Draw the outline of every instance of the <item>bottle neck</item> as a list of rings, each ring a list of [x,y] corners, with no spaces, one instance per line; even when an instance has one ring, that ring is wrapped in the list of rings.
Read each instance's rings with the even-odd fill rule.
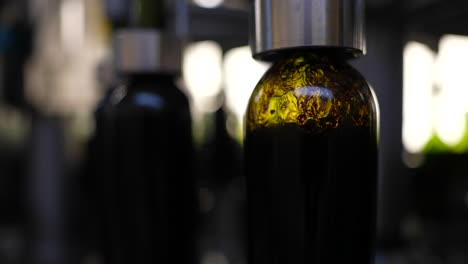
[[[307,47],[309,48],[301,48],[284,50],[270,55],[271,60],[276,62],[295,57],[299,57],[304,56],[308,58],[314,59],[314,58],[322,60],[328,60],[336,62],[347,63],[347,61],[355,58],[354,54],[349,50],[345,48],[333,47],[321,47],[313,48]]]
[[[176,87],[175,82],[176,76],[175,74],[159,73],[133,73],[126,76],[126,80],[127,86],[128,91],[134,91],[150,89],[164,89]]]

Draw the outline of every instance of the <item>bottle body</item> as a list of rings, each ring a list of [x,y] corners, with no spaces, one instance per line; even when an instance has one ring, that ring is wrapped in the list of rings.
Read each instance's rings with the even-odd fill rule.
[[[197,213],[194,182],[192,171],[192,153],[191,120],[187,98],[174,84],[171,77],[164,76],[139,75],[130,77],[126,94],[117,104],[106,110],[98,125],[103,131],[96,131],[100,137],[96,141],[103,154],[97,167],[96,177],[98,181],[100,225],[100,250],[105,263],[194,263],[196,259],[195,254],[195,223]]]
[[[377,105],[371,90],[362,76],[341,58],[329,53],[312,53],[290,54],[274,63],[256,87],[251,97],[246,116],[245,154],[248,207],[248,225],[249,263],[255,264],[272,263],[338,263],[351,261],[355,263],[373,263],[373,250],[375,227],[377,164]]]

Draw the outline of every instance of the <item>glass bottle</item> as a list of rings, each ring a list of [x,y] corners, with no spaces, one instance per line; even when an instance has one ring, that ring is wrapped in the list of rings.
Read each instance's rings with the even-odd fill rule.
[[[98,190],[99,194],[100,244],[99,249],[104,263],[196,263],[195,236],[196,221],[198,212],[192,163],[193,155],[191,120],[188,98],[176,85],[178,61],[174,51],[178,49],[166,34],[156,30],[130,29],[121,29],[116,33],[114,51],[117,71],[126,79],[125,89],[120,99],[105,110],[98,126],[97,139],[102,156],[97,167]]]
[[[348,59],[361,53],[364,49],[358,38],[346,43],[349,37],[317,39],[321,32],[335,32],[336,26],[320,19],[335,16],[339,22],[342,16],[352,14],[358,17],[359,1],[328,1],[316,0],[308,1],[294,0],[290,2],[269,0],[257,0],[256,5],[256,42],[253,50],[255,58],[273,61],[272,66],[261,79],[252,94],[246,113],[245,143],[246,181],[248,204],[248,232],[249,264],[278,263],[373,263],[376,215],[378,106],[373,92],[362,75],[347,63]],[[329,9],[319,13],[320,4],[330,4]],[[310,27],[307,19],[315,20],[316,27]],[[348,24],[344,18],[341,30],[346,30]],[[360,25],[354,19],[351,26]],[[277,41],[272,41],[271,36],[275,36]],[[355,27],[349,30],[357,32]],[[352,9],[350,3],[356,4]],[[282,17],[276,15],[281,11]],[[319,31],[317,25],[323,26]],[[308,11],[311,17],[305,16]],[[281,30],[286,27],[292,30]]]

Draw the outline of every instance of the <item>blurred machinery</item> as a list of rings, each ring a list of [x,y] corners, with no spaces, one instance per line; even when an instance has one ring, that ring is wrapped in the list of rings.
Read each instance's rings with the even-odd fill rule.
[[[468,35],[466,30],[468,5],[465,1],[378,1],[368,0],[367,16],[368,55],[356,63],[375,89],[381,105],[381,134],[379,228],[378,239],[379,259],[380,263],[467,263],[467,253],[460,249],[466,248],[466,226],[465,222],[467,189],[466,182],[466,149],[463,150],[463,139],[460,144],[450,143],[451,135],[456,134],[456,126],[464,126],[466,118],[464,111],[458,120],[456,109],[453,113],[446,109],[465,107],[467,99],[461,99],[467,88],[462,79],[453,77],[461,74],[464,65],[455,59],[449,63],[443,62],[447,57],[444,50],[444,34]],[[446,87],[454,94],[444,106],[440,107],[445,92],[443,87],[430,81],[434,78],[444,78],[444,86],[457,86],[456,90]],[[419,55],[417,47],[414,52],[408,53],[415,41],[432,50],[432,56]],[[456,45],[451,48],[453,57],[463,60],[467,47],[458,50],[457,55]],[[441,118],[445,123],[440,130],[429,123],[437,121],[438,112],[442,113]],[[449,78],[442,76],[447,70]],[[449,144],[441,143],[445,138]],[[439,50],[438,60],[435,55]]]

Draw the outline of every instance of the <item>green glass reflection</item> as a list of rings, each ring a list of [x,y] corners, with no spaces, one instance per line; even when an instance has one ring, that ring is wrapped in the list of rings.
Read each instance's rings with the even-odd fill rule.
[[[312,132],[317,133],[332,128],[337,128],[345,123],[349,125],[366,127],[374,123],[376,108],[371,91],[363,77],[343,60],[337,59],[332,56],[311,53],[307,54],[296,54],[279,61],[270,68],[259,82],[252,95],[248,107],[246,120],[247,130],[252,131],[261,127],[280,126],[293,123],[301,126]]]

